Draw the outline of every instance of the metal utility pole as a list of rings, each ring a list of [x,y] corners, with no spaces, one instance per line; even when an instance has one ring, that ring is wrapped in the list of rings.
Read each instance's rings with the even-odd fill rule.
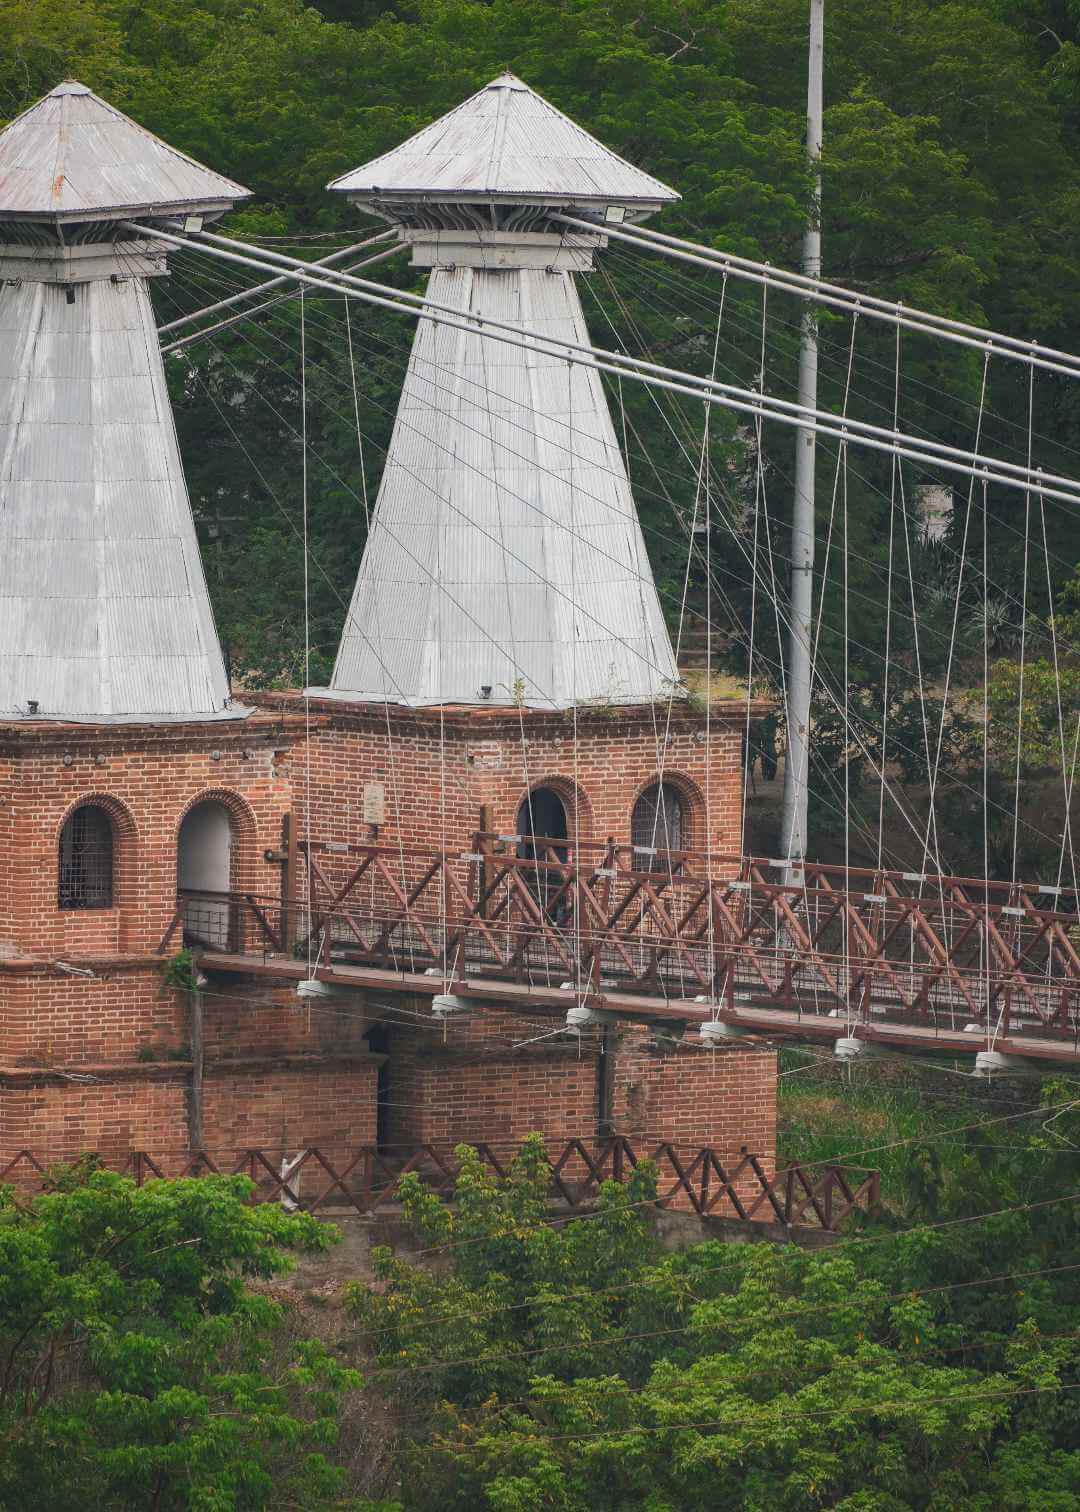
[[[789,872],[798,879],[805,856],[807,832],[807,781],[810,728],[812,606],[815,535],[815,431],[799,429],[796,435],[787,670],[787,746],[780,854],[794,863]],[[820,163],[823,121],[824,0],[810,0],[809,62],[806,148],[812,165]],[[818,386],[818,349],[816,313],[808,302],[803,314],[798,375],[799,403],[816,409]],[[810,213],[803,241],[802,272],[815,279],[821,273],[821,170],[816,167]]]

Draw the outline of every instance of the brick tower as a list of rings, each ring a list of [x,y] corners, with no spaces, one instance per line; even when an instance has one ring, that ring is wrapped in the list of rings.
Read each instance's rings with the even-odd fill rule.
[[[172,227],[217,218],[248,191],[170,148],[76,82],[64,82],[0,133],[0,845],[0,1143],[67,1156],[91,1147],[109,1152],[279,1138],[283,1117],[295,1124],[318,1098],[309,1095],[318,1054],[289,1059],[287,1043],[268,1070],[268,1039],[254,1005],[241,1012],[208,996],[206,1024],[192,1019],[190,996],[163,980],[162,940],[190,924],[223,924],[222,903],[198,894],[276,887],[279,872],[262,857],[280,841],[296,722],[232,704],[200,561],[149,297],[148,279],[167,273],[161,252],[121,227],[132,216]],[[178,887],[184,889],[191,920],[177,919]]]
[[[695,709],[683,690],[604,393],[591,366],[421,320],[370,534],[330,688],[230,699],[197,549],[146,282],[167,272],[162,254],[126,226],[197,229],[247,192],[160,142],[77,83],[67,82],[0,133],[0,628],[0,1080],[0,1151],[267,1150],[513,1141],[537,1128],[554,1139],[610,1133],[774,1154],[774,1057],[736,1043],[714,1053],[680,1032],[717,994],[708,885],[740,850],[742,705]],[[511,75],[503,75],[436,126],[336,186],[395,225],[440,303],[584,344],[588,338],[574,281],[603,249],[605,218],[643,217],[676,196],[609,152]],[[559,206],[596,220],[596,232],[565,234],[550,217]],[[196,955],[199,985],[168,967],[182,944]]]
[[[703,1054],[697,1038],[604,1012],[605,994],[634,970],[629,955],[581,945],[605,906],[618,919],[617,896],[654,899],[697,870],[715,876],[741,847],[743,704],[695,709],[682,686],[599,371],[587,364],[422,318],[418,325],[371,528],[330,686],[308,691],[316,715],[311,782],[295,794],[299,828],[319,854],[316,892],[352,909],[357,864],[372,889],[364,917],[388,921],[374,943],[385,950],[401,899],[432,897],[423,855],[438,847],[456,869],[424,920],[396,929],[397,961],[431,972],[447,989],[499,961],[510,964],[523,1000],[485,1003],[433,1034],[428,997],[414,1000],[415,1023],[384,1021],[383,1126],[392,1140],[513,1139],[535,1128],[560,1137],[612,1129],[773,1153],[774,1057],[745,1047]],[[604,147],[509,72],[409,141],[329,186],[395,227],[415,266],[429,269],[428,298],[462,316],[490,316],[581,346],[590,341],[575,282],[603,251],[605,222],[644,218],[679,196]],[[325,955],[371,961],[374,937],[356,911],[324,929]],[[580,1031],[560,1040],[557,1015],[530,1026],[529,987],[561,990]],[[651,997],[708,997],[689,980],[659,969]],[[596,232],[569,231],[551,216],[561,210],[595,221]],[[333,854],[342,843],[383,848],[381,881],[368,853]],[[685,915],[700,947],[710,927],[700,908]],[[473,898],[469,932],[450,921]],[[521,876],[504,876],[506,856],[525,862]],[[469,999],[447,990],[450,1016]],[[681,929],[685,897],[671,911]]]

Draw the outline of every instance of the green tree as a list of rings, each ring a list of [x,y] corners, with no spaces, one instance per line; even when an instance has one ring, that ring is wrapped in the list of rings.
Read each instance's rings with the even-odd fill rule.
[[[318,1343],[295,1336],[280,1305],[247,1284],[288,1270],[287,1249],[324,1250],[336,1236],[307,1215],[287,1215],[273,1205],[248,1206],[252,1184],[242,1176],[136,1183],[104,1170],[76,1171],[61,1174],[58,1189],[22,1207],[8,1189],[0,1201],[0,1507],[7,1509],[194,1509],[211,1512],[290,1506],[317,1508],[340,1505],[343,1478],[330,1459],[342,1393],[360,1382]]]
[[[1073,1273],[1056,1257],[1076,1253],[1075,1205],[1053,1203],[1025,1211],[1024,1192],[1057,1190],[1062,1171],[1052,1146],[1068,1151],[1077,1120],[1068,1109],[1034,1135],[1016,1138],[1017,1159],[994,1163],[974,1136],[939,1167],[932,1198],[937,1227],[890,1233],[898,1217],[834,1252],[706,1242],[674,1254],[658,1254],[643,1217],[654,1188],[644,1172],[636,1192],[605,1187],[596,1215],[548,1227],[543,1220],[549,1172],[536,1140],[502,1187],[466,1148],[452,1209],[410,1177],[405,1185],[407,1212],[430,1269],[380,1255],[378,1286],[354,1288],[350,1303],[379,1356],[372,1383],[400,1403],[411,1426],[399,1439],[405,1509],[488,1507],[503,1512],[597,1512],[844,1508],[848,1512],[1069,1508],[1080,1480],[1075,1390],[1080,1364]],[[996,1207],[1011,1209],[986,1222],[952,1224],[950,1220]],[[910,1182],[911,1217],[918,1219],[927,1188]],[[1034,1186],[1030,1157],[1041,1152],[1051,1164]],[[1050,1106],[1068,1100],[1060,1086],[1045,1093]]]

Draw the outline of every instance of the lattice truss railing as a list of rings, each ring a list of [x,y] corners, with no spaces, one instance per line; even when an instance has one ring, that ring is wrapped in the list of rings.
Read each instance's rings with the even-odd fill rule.
[[[880,1016],[963,1029],[970,1022],[1006,1033],[1080,1034],[1080,931],[1076,895],[1069,889],[807,863],[793,882],[781,863],[759,858],[658,851],[530,837],[526,855],[520,838],[478,833],[469,852],[453,852],[370,845],[299,844],[304,873],[297,902],[239,894],[187,895],[179,911],[192,938],[223,950],[294,953],[325,964],[346,960],[400,972],[436,970],[450,982],[479,974],[552,987],[571,981],[581,992],[631,992],[671,998],[701,998],[732,1010],[750,1004],[866,1022]]]
[[[856,1211],[873,1212],[880,1200],[880,1172],[838,1165],[790,1166],[774,1174],[753,1153],[740,1153],[733,1161],[713,1147],[680,1148],[667,1141],[651,1146],[618,1136],[596,1141],[571,1140],[550,1146],[549,1200],[572,1209],[591,1206],[606,1180],[625,1182],[642,1161],[651,1161],[657,1174],[657,1206],[694,1211],[701,1217],[726,1217],[835,1231]],[[425,1144],[391,1149],[370,1145],[333,1148],[166,1151],[132,1151],[99,1161],[144,1184],[150,1180],[244,1173],[253,1183],[251,1202],[275,1201],[311,1212],[346,1209],[365,1215],[397,1204],[400,1179],[413,1171],[421,1175],[430,1189],[450,1200],[461,1164],[449,1148]],[[0,1179],[20,1202],[56,1188],[58,1173],[38,1152],[25,1149],[0,1157]],[[480,1142],[475,1147],[487,1171],[502,1181],[509,1175],[516,1148]]]

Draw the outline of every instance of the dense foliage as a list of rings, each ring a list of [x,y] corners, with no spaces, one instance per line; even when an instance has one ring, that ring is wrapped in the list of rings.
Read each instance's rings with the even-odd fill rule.
[[[285,1248],[320,1250],[331,1244],[333,1231],[303,1214],[287,1215],[273,1205],[246,1206],[252,1183],[241,1177],[191,1179],[143,1186],[109,1172],[75,1169],[59,1176],[59,1188],[24,1207],[0,1190],[0,1507],[9,1512],[40,1508],[55,1512],[191,1509],[214,1512],[289,1506],[315,1509],[340,1505],[343,1475],[332,1463],[339,1399],[360,1381],[318,1342],[297,1336],[282,1305],[250,1287],[250,1280],[277,1276],[290,1266]]]
[[[400,1184],[413,1253],[372,1252],[376,1278],[344,1289],[350,1325],[325,1344],[308,1338],[268,1283],[288,1267],[287,1249],[325,1250],[334,1231],[274,1205],[249,1206],[243,1177],[135,1183],[89,1166],[56,1173],[54,1190],[21,1207],[9,1191],[0,1203],[0,1509],[233,1512],[294,1508],[380,1512],[489,1507],[498,1512],[843,1508],[847,1512],[1067,1511],[1080,1501],[1080,1281],[1075,1157],[1080,1131],[1074,1088],[1048,1083],[1034,1106],[1014,1092],[954,1091],[940,1110],[891,1077],[847,1086],[838,1104],[802,1081],[783,1122],[803,1157],[884,1159],[886,1209],[828,1249],[710,1241],[667,1252],[651,1219],[656,1173],[644,1164],[625,1186],[607,1183],[593,1212],[550,1223],[549,1172],[540,1137],[528,1140],[504,1183],[493,1180],[477,1153],[463,1146],[452,1205],[433,1195],[415,1173]],[[368,1455],[338,1442],[343,1408],[365,1386]],[[364,1357],[365,1381],[344,1362]]]
[[[10,116],[65,74],[76,74],[171,141],[251,186],[255,198],[229,220],[236,233],[313,256],[365,234],[360,215],[323,189],[329,178],[395,145],[509,65],[608,144],[681,190],[683,201],[662,217],[666,229],[789,266],[797,261],[810,187],[803,151],[807,0],[242,0],[0,0],[0,110]],[[1080,6],[1076,0],[828,0],[824,185],[825,274],[848,284],[1075,351],[1080,349]],[[892,735],[887,757],[907,784],[942,769],[938,796],[958,809],[947,861],[971,867],[982,824],[964,824],[964,783],[982,786],[981,687],[985,649],[993,663],[993,764],[1002,812],[1015,805],[1018,645],[1033,664],[1020,743],[1024,776],[1059,767],[1075,696],[1058,716],[1054,667],[1073,675],[1073,639],[1048,627],[1080,557],[1076,511],[909,466],[894,474],[886,456],[854,450],[844,465],[825,444],[819,450],[821,613],[814,816],[820,834],[843,806],[838,773],[854,793],[870,774],[884,714]],[[168,359],[182,440],[219,625],[237,679],[299,681],[304,672],[299,301],[291,300]],[[314,294],[305,299],[312,680],[328,674],[355,574],[412,333],[401,317]],[[1022,460],[1029,448],[1043,467],[1071,472],[1080,440],[1075,385],[1009,364],[904,332],[899,351],[891,328],[822,311],[822,404],[843,404],[853,340],[849,411],[936,437]],[[614,244],[583,288],[596,337],[704,372],[730,377],[792,397],[799,307],[710,273],[650,259]],[[755,674],[778,688],[780,620],[764,601],[785,592],[793,435],[769,424],[759,434],[714,410],[708,440],[714,498],[712,605],[735,671],[745,670],[755,582]],[[704,422],[695,406],[630,385],[613,390],[654,569],[673,625],[680,616]],[[257,279],[181,253],[154,292],[163,323]],[[957,484],[946,540],[925,543],[918,527],[920,488]],[[1053,825],[1024,824],[1032,866],[1054,861]],[[690,576],[690,613],[705,605],[701,532]],[[924,718],[922,695],[948,681],[948,708]],[[418,288],[415,275],[395,260],[377,269],[384,280]]]
[[[437,1272],[381,1254],[378,1289],[354,1288],[351,1305],[379,1358],[372,1383],[401,1403],[403,1509],[493,1508],[503,1512],[640,1508],[655,1511],[831,1507],[870,1512],[1073,1508],[1080,1498],[1080,1347],[1075,1328],[1077,1215],[1067,1201],[1026,1212],[1035,1157],[1043,1161],[1038,1190],[1052,1192],[1077,1118],[1049,1106],[1034,1135],[1013,1134],[1014,1161],[992,1161],[963,1136],[943,1163],[930,1145],[912,1149],[906,1204],[914,1214],[933,1208],[936,1226],[913,1228],[904,1213],[830,1251],[707,1242],[675,1255],[660,1251],[641,1207],[656,1191],[652,1174],[642,1167],[627,1187],[606,1187],[596,1216],[552,1229],[541,1226],[547,1173],[539,1143],[519,1159],[507,1188],[498,1188],[467,1149],[453,1214],[411,1177],[404,1183],[407,1214],[427,1257],[442,1257]]]

